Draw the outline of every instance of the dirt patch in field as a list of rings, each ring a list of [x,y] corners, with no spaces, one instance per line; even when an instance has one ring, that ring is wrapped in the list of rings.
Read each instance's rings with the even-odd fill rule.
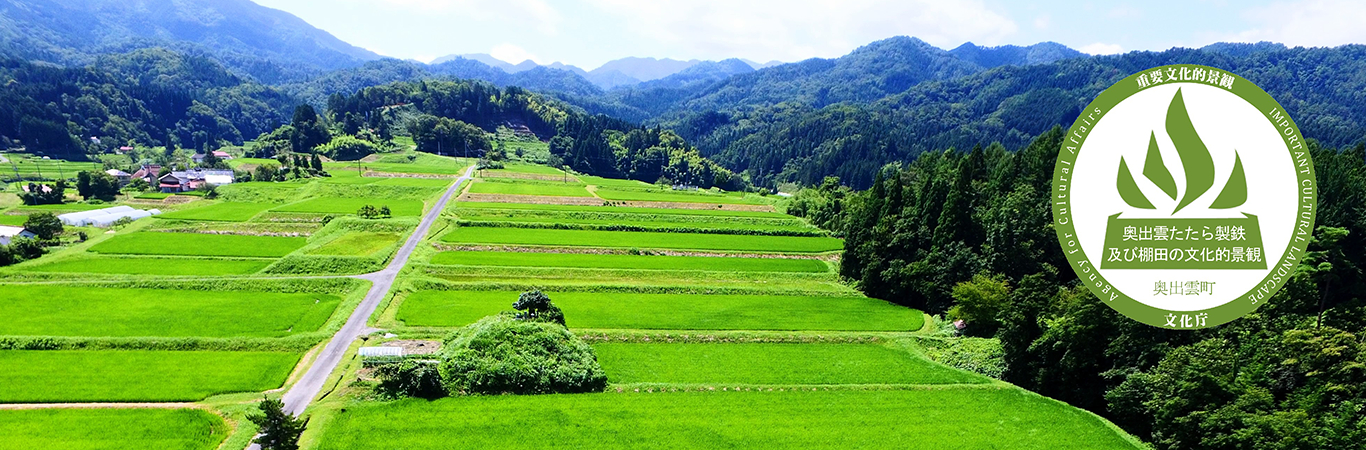
[[[162,204],[182,204],[191,202],[197,200],[201,199],[201,197],[191,196],[176,195],[172,195],[162,200]]]
[[[394,340],[381,343],[380,345],[394,347],[399,347],[403,348],[404,355],[418,355],[433,354],[440,350],[442,344],[440,341],[428,340]]]
[[[770,205],[730,204],[698,203],[670,202],[630,201],[607,201],[594,197],[566,197],[500,194],[464,193],[456,201],[471,202],[510,203],[585,206],[613,206],[641,208],[738,211],[776,212],[775,208]]]
[[[491,245],[451,245],[438,243],[433,246],[440,251],[487,251],[529,253],[587,254],[608,255],[643,255],[676,256],[729,257],[784,259],[813,259],[827,261],[836,261],[840,258],[837,253],[814,255],[803,254],[735,253],[696,251],[662,250],[632,251],[628,249],[555,247],[534,247]]]
[[[387,172],[365,171],[361,177],[388,178],[411,178],[434,179],[453,179],[461,177],[457,174],[437,174],[415,173]]]
[[[565,181],[566,177],[562,175],[536,174],[529,173],[480,170],[478,175],[482,178],[494,178],[519,179],[549,181]],[[577,183],[581,181],[577,178],[569,175],[568,180]]]

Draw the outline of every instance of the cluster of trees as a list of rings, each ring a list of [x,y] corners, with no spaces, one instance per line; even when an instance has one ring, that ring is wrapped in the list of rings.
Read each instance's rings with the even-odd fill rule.
[[[676,134],[658,129],[651,129],[602,115],[590,115],[560,101],[515,87],[500,89],[488,83],[472,81],[419,81],[394,83],[361,89],[353,95],[332,95],[328,101],[328,116],[334,121],[357,124],[358,129],[378,134],[390,128],[397,115],[389,111],[402,107],[419,113],[406,123],[406,131],[412,136],[420,151],[453,155],[481,156],[492,149],[487,134],[504,123],[524,124],[540,138],[549,140],[551,152],[564,164],[578,171],[598,176],[625,177],[651,182],[662,178],[704,187],[719,186],[728,189],[741,189],[747,184],[741,177],[707,159]]]
[[[98,171],[82,171],[77,174],[76,187],[79,195],[86,200],[96,199],[104,201],[113,201],[120,192],[120,188],[118,180],[112,176],[104,172]]]
[[[311,154],[282,154],[274,156],[279,165],[269,163],[257,165],[251,172],[241,171],[235,173],[235,178],[239,181],[254,181],[277,182],[295,179],[331,176],[323,168],[322,160],[317,153]]]
[[[15,60],[0,60],[0,118],[0,145],[23,145],[30,151],[66,159],[83,160],[89,153],[100,153],[129,145],[160,145],[207,150],[217,149],[226,143],[241,144],[243,136],[254,136],[282,124],[292,100],[286,95],[238,77],[211,59],[154,48],[104,56],[92,67],[63,68]]]
[[[450,394],[507,394],[573,393],[602,391],[606,386],[606,376],[589,345],[567,330],[564,324],[564,314],[544,293],[535,290],[522,293],[513,305],[518,312],[514,314],[506,313],[487,317],[458,331],[444,343],[438,363],[408,360],[377,367],[377,393],[386,397],[436,398]]]
[[[247,157],[268,158],[295,153],[312,153],[316,147],[330,142],[332,135],[322,118],[318,115],[313,107],[307,104],[296,106],[290,123],[261,134],[254,142],[253,146],[247,153]]]
[[[869,295],[966,321],[965,334],[998,337],[1004,350],[1007,381],[1098,413],[1162,449],[1316,448],[1355,448],[1366,436],[1366,281],[1366,148],[1360,145],[1342,152],[1310,143],[1319,182],[1318,228],[1309,252],[1284,289],[1256,312],[1224,326],[1191,332],[1159,329],[1122,317],[1081,286],[1060,251],[1051,223],[1048,193],[1063,130],[1055,127],[1016,153],[995,145],[966,152],[929,151],[907,165],[890,165],[875,173],[871,188],[857,192],[840,187],[835,179],[796,194],[792,211],[844,235],[846,248],[839,270]]]
[[[21,201],[26,205],[62,204],[65,200],[65,192],[68,186],[66,180],[59,180],[51,184],[43,184],[30,182],[26,186],[24,192],[19,194]]]

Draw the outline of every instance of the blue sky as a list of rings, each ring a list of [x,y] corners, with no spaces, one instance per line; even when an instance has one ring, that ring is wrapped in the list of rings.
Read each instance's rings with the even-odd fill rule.
[[[1250,1],[1213,0],[1088,2],[975,0],[958,2],[939,0],[650,0],[253,0],[262,5],[288,11],[350,43],[388,56],[426,61],[445,54],[488,53],[513,63],[529,58],[542,64],[557,61],[591,69],[609,60],[630,56],[716,60],[735,57],[759,61],[795,61],[813,57],[837,57],[871,41],[899,35],[915,36],[947,50],[968,41],[982,45],[1027,44],[1051,40],[1093,54],[1201,46],[1220,41],[1254,42],[1268,40],[1295,46],[1330,46],[1366,42],[1366,2],[1346,0]]]

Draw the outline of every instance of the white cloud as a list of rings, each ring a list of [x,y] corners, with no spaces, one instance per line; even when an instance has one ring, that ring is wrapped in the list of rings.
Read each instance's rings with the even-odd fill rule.
[[[1241,41],[1245,42],[1272,41],[1294,46],[1335,46],[1344,44],[1366,42],[1366,3],[1352,0],[1309,0],[1291,3],[1283,2],[1247,9],[1242,16],[1252,24],[1252,28],[1220,40]]]
[[[508,30],[526,28],[530,28],[547,35],[556,35],[563,18],[556,9],[544,0],[501,0],[492,2],[473,0],[333,0],[352,3],[378,2],[389,7],[429,14],[458,14],[482,21],[495,21],[508,24]]]
[[[1051,26],[1051,18],[1048,14],[1044,14],[1035,18],[1033,23],[1035,28],[1042,30],[1047,29]]]
[[[757,60],[799,60],[814,56],[831,57],[845,54],[854,48],[872,41],[898,35],[915,36],[939,47],[950,47],[969,41],[987,45],[997,45],[1017,30],[1017,25],[1010,19],[987,8],[982,1],[945,2],[934,0],[853,0],[837,2],[817,0],[765,0],[745,1],[723,0],[585,0],[603,11],[619,17],[621,26],[642,38],[680,48],[691,54],[705,58],[745,57]]]
[[[1123,49],[1120,45],[1116,44],[1097,43],[1086,45],[1078,49],[1080,52],[1092,55],[1105,55],[1122,53]]]
[[[531,60],[539,64],[545,64],[537,56],[518,46],[510,43],[503,43],[493,47],[488,53],[495,58],[514,65],[527,60]]]

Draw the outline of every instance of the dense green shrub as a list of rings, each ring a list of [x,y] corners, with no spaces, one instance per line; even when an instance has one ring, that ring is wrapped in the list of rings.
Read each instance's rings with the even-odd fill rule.
[[[436,364],[430,361],[405,360],[400,362],[382,365],[376,368],[375,375],[379,382],[376,387],[377,395],[388,398],[416,397],[418,398],[433,399],[445,396],[447,392],[441,383],[441,378]]]
[[[591,347],[558,323],[516,320],[510,313],[487,317],[466,327],[447,340],[439,369],[443,385],[450,393],[483,394],[526,394],[596,392],[605,388],[607,379]]]

